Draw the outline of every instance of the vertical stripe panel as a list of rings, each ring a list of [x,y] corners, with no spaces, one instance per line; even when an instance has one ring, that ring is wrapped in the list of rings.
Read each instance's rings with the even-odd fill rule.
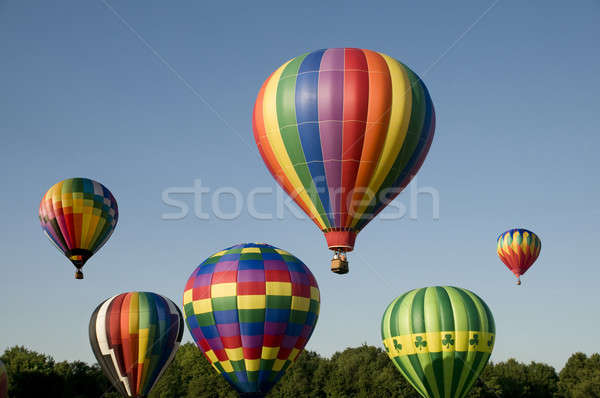
[[[324,229],[328,223],[323,219],[307,193],[291,161],[286,149],[279,129],[279,125],[277,113],[277,88],[279,80],[283,71],[291,61],[290,61],[277,70],[267,84],[265,88],[265,94],[263,98],[263,118],[267,137],[266,138],[277,160],[283,171],[290,181],[294,190],[293,195],[299,195],[305,204],[306,203],[312,215],[320,221],[319,226]]]
[[[335,222],[332,212],[329,196],[329,190],[325,176],[325,171],[321,146],[318,110],[318,87],[320,66],[324,50],[320,50],[308,54],[301,62],[295,84],[295,103],[297,127],[299,132],[301,144],[309,171],[317,193],[331,225]]]
[[[341,215],[340,201],[341,197],[341,168],[342,152],[343,118],[344,74],[344,49],[340,48],[326,50],[322,58],[318,86],[318,104],[321,145],[325,167],[325,171],[331,206],[335,220],[334,225],[339,226]]]
[[[379,160],[387,134],[391,112],[392,94],[392,83],[389,70],[386,62],[380,54],[369,50],[362,50],[367,62],[369,74],[369,80],[368,107],[361,159],[351,200],[349,202],[349,216],[345,226],[349,227],[355,224],[354,217],[360,217],[361,201],[366,200],[365,206],[370,202],[371,198],[365,190],[368,186]]]
[[[412,92],[407,72],[405,68],[402,64],[385,54],[381,54],[387,64],[390,74],[392,85],[392,95],[390,121],[384,144],[375,170],[367,188],[370,193],[374,194],[378,192],[385,178],[388,174],[403,145],[406,136],[411,114],[412,104]],[[366,210],[366,205],[359,208],[358,214],[362,214]],[[357,224],[359,220],[355,217],[353,226]]]
[[[301,196],[294,193],[294,188],[290,180],[282,169],[275,156],[267,137],[263,115],[263,101],[266,85],[271,80],[273,75],[271,75],[265,82],[261,88],[256,101],[253,113],[253,127],[255,140],[262,158],[269,171],[273,177],[283,189],[316,224],[322,229],[320,219],[313,214]]]
[[[369,74],[367,60],[362,51],[358,49],[345,49],[345,58],[343,110],[342,166],[340,202],[341,208],[341,218],[338,227],[346,227],[348,216],[348,202],[354,188],[360,163],[366,127],[369,99]]]

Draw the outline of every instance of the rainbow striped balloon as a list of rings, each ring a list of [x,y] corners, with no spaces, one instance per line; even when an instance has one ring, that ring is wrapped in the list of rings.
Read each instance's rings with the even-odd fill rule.
[[[497,253],[503,263],[517,276],[518,280],[517,284],[520,284],[520,276],[524,274],[533,264],[537,259],[541,250],[541,241],[536,234],[528,230],[520,228],[516,228],[504,232],[497,238]]]
[[[433,138],[435,126],[435,111],[427,89],[418,76],[402,63],[384,54],[368,50],[352,48],[331,48],[304,54],[285,63],[267,79],[260,90],[255,104],[253,118],[254,137],[262,158],[275,179],[324,233],[331,249],[349,251],[353,249],[356,234],[391,201],[395,198],[417,172],[425,159]]]
[[[390,358],[403,375],[424,398],[462,398],[466,396],[489,360],[495,341],[495,325],[492,313],[484,301],[471,291],[461,288],[445,286],[436,286],[412,290],[395,299],[387,308],[382,318],[381,331],[384,346]]]
[[[8,396],[8,378],[6,369],[2,361],[0,361],[0,398],[7,398]]]
[[[106,376],[124,397],[146,397],[173,359],[181,341],[184,329],[182,315],[178,307],[169,299],[151,292],[130,292],[117,295],[101,303],[92,314],[89,327],[89,336],[93,352]]]
[[[110,191],[100,183],[86,178],[72,178],[60,182],[52,186],[42,198],[39,209],[39,217],[43,231],[55,246],[74,264],[77,269],[76,277],[80,280],[83,276],[80,270],[89,258],[103,246],[110,237],[116,226],[118,219],[118,208],[116,200]]]
[[[311,271],[297,258],[286,251],[266,244],[248,243],[230,247],[212,255],[196,268],[187,282],[183,297],[184,313],[188,327],[199,348],[217,371],[240,393],[263,395],[269,391],[304,348],[314,329],[319,314],[320,296],[318,285]]]

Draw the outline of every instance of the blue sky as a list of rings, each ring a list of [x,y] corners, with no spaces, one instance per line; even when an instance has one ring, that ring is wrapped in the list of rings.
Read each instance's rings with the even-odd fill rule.
[[[364,342],[380,346],[380,317],[391,300],[409,289],[432,285],[455,285],[474,290],[491,306],[499,332],[492,360],[544,361],[560,368],[573,351],[598,352],[598,264],[597,253],[600,189],[598,185],[598,104],[600,57],[598,49],[600,2],[582,1],[575,7],[559,1],[509,2],[337,2],[176,2],[107,1],[0,2],[0,135],[0,176],[2,180],[0,243],[0,350],[18,343],[61,359],[93,361],[86,330],[91,312],[100,301],[122,291],[143,290],[164,294],[180,304],[187,276],[210,254],[237,242],[264,241],[293,252],[311,268],[322,289],[322,309],[317,328],[307,347],[326,355]],[[198,179],[213,192],[221,187],[233,187],[245,195],[256,187],[276,188],[261,160],[252,138],[251,112],[259,87],[270,72],[289,59],[313,49],[344,46],[367,48],[387,53],[409,65],[426,82],[436,107],[437,131],[430,153],[416,180],[419,188],[432,187],[439,192],[439,220],[433,219],[431,196],[418,195],[416,219],[376,220],[364,229],[350,258],[351,273],[344,277],[331,274],[324,239],[309,219],[298,220],[287,210],[283,219],[256,220],[245,211],[234,220],[200,219],[191,214],[181,220],[163,220],[163,215],[174,211],[160,199],[164,189],[190,186]],[[55,181],[82,175],[102,182],[116,195],[120,210],[119,224],[109,243],[85,266],[86,280],[74,282],[72,267],[42,235],[36,215],[41,196]],[[530,228],[542,237],[542,254],[519,287],[494,252],[497,234],[515,225]],[[264,213],[274,209],[275,196],[257,196],[256,208]],[[224,212],[233,209],[232,197],[221,196]],[[402,193],[395,203],[410,206],[410,195]],[[210,193],[203,205],[210,211]]]

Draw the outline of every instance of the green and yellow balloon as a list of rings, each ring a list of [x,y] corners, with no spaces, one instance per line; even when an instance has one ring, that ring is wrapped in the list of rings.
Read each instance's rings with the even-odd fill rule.
[[[462,288],[443,286],[436,286],[412,290],[396,298],[387,308],[383,316],[381,327],[383,343],[390,358],[402,374],[424,398],[461,398],[465,397],[486,365],[493,349],[495,338],[495,325],[491,311],[484,301],[472,292]]]

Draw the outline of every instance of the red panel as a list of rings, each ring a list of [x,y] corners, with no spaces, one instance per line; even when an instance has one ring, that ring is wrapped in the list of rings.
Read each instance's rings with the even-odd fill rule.
[[[242,346],[241,337],[239,336],[233,336],[231,337],[221,337],[221,338],[224,348],[230,348],[228,349],[234,348],[238,348]]]
[[[243,350],[243,355],[245,359],[260,359],[261,357],[262,351],[262,347],[248,348],[244,347]]]
[[[306,285],[297,283],[293,283],[295,284],[292,284],[292,295],[295,296],[301,297],[310,298],[310,285]]]
[[[265,282],[237,282],[237,295],[266,295],[266,287]]]
[[[369,98],[369,77],[367,60],[363,52],[359,49],[345,49],[345,59],[343,113],[342,167],[341,218],[341,225],[345,226],[347,222],[349,202],[355,184],[360,162],[366,126]]]
[[[232,270],[234,271],[228,271],[214,272],[212,275],[212,280],[211,284],[225,283],[229,283],[236,282],[237,280],[237,270]]]
[[[289,282],[291,281],[289,273],[287,270],[265,270],[265,280],[268,282]]]
[[[265,334],[263,340],[263,345],[269,347],[279,347],[284,336],[282,335],[269,335]]]
[[[198,286],[193,288],[192,294],[192,298],[193,300],[197,300],[209,298],[211,297],[211,288],[210,284],[205,286]]]

